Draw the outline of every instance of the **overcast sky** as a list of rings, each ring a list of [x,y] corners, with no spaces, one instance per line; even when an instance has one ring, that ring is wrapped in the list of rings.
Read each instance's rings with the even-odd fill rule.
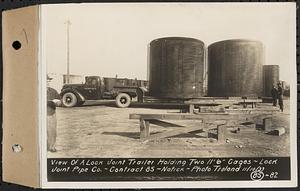
[[[215,42],[228,39],[243,38],[262,41],[265,46],[265,60],[267,65],[280,65],[280,80],[290,81],[291,72],[296,72],[295,31],[296,24],[295,3],[243,3],[239,4],[219,3],[203,4],[205,3],[171,4],[137,4],[133,3],[129,4],[82,4],[42,5],[42,47],[45,53],[43,60],[47,65],[47,73],[66,73],[66,26],[65,22],[69,19],[72,23],[70,27],[70,74],[89,75],[96,75],[104,77],[113,77],[117,74],[121,77],[147,79],[147,46],[153,39],[164,37],[175,36],[196,38],[203,41],[207,46]]]

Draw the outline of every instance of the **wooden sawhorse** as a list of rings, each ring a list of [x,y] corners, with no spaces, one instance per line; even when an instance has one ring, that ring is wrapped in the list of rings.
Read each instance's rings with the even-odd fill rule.
[[[226,139],[226,134],[227,130],[226,129],[228,124],[235,124],[239,123],[248,122],[253,119],[258,117],[261,118],[268,116],[268,114],[239,114],[217,113],[205,113],[195,114],[178,113],[174,114],[130,114],[129,117],[131,119],[138,119],[140,122],[140,138],[149,140],[152,139],[157,139],[169,137],[185,133],[189,133],[195,131],[202,130],[206,122],[217,121],[223,121],[217,125],[216,123],[217,129],[217,140],[223,143]],[[195,127],[189,127],[181,126],[163,121],[164,120],[201,120],[202,122],[199,126]],[[153,124],[161,126],[164,124],[172,125],[178,128],[163,132],[154,134],[151,135],[150,130],[150,124]]]

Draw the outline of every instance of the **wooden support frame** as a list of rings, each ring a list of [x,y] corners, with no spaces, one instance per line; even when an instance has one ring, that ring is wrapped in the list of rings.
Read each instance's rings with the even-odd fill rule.
[[[145,120],[141,118],[140,121],[140,138],[142,139],[150,136],[150,125],[149,121]]]
[[[205,123],[209,123],[217,121],[224,121],[224,122],[217,124],[217,139],[219,142],[223,142],[226,140],[227,132],[227,126],[230,125],[243,122],[248,122],[253,119],[262,118],[262,119],[270,115],[268,114],[239,114],[217,113],[209,113],[193,114],[180,113],[176,114],[130,114],[129,117],[131,119],[138,119],[140,122],[140,138],[149,140],[153,139],[157,139],[169,137],[185,133],[189,133],[203,129]],[[199,126],[193,127],[186,127],[171,123],[166,122],[162,120],[201,120],[201,123],[199,123]],[[166,127],[177,127],[174,129],[151,135],[150,126],[151,123],[159,126]]]

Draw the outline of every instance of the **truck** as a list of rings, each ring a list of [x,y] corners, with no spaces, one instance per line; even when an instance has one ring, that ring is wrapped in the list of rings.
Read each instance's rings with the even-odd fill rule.
[[[80,106],[84,104],[88,100],[110,100],[114,99],[116,104],[118,108],[124,108],[129,107],[133,99],[133,98],[137,98],[137,102],[142,102],[144,94],[147,92],[147,81],[134,79],[118,78],[103,78],[99,76],[85,76],[85,82],[81,84],[67,84],[63,85],[62,89],[60,94],[62,99],[62,103],[64,107],[71,107]]]

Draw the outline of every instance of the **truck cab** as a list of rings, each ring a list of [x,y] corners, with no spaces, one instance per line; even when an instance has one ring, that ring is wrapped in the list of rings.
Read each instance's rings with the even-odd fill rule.
[[[85,84],[83,86],[83,93],[86,99],[91,100],[96,100],[101,99],[103,94],[104,88],[104,84],[102,79],[98,76],[89,76],[85,77]]]
[[[122,82],[132,81],[132,79],[106,78],[102,78],[98,76],[86,76],[85,79],[85,83],[81,84],[68,84],[64,85],[61,91],[62,102],[65,107],[70,107],[79,106],[83,104],[87,100],[113,99],[115,99],[117,107],[127,107],[130,105],[132,98],[138,97],[138,100],[141,101],[143,97],[144,93],[144,89],[135,85],[129,85]]]

